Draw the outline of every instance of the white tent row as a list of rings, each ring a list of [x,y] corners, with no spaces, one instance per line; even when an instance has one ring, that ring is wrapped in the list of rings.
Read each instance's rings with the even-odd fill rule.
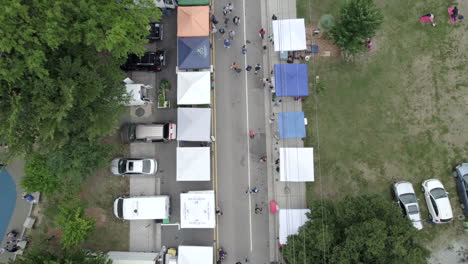
[[[314,182],[314,165],[313,148],[280,148],[280,181],[295,182]]]
[[[200,71],[198,72],[177,72],[177,104],[182,105],[190,105],[211,104],[211,93],[210,88],[211,84],[209,71]]]
[[[180,211],[181,228],[214,228],[216,224],[215,207],[215,198],[214,191],[192,191],[185,193],[180,194]]]
[[[180,108],[179,106],[178,111],[177,138],[177,140],[182,141],[192,141],[207,142],[211,140],[211,108]]]
[[[287,19],[285,20],[273,20],[273,25],[274,45],[275,51],[290,51],[305,50],[307,49],[306,42],[306,36],[304,19]]]
[[[210,151],[210,147],[177,147],[177,168],[176,177],[177,181],[210,181],[211,177],[211,172]]]
[[[187,246],[181,245],[178,249],[178,264],[213,264],[213,247],[203,246]]]
[[[306,213],[310,213],[310,209],[279,209],[279,243],[283,245],[287,243],[287,239],[289,235],[299,234],[298,233],[299,228],[308,220]]]

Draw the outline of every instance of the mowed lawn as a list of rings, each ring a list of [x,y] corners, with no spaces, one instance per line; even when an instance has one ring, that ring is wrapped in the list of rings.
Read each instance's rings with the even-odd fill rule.
[[[461,162],[468,162],[468,91],[467,59],[468,43],[466,20],[458,25],[449,24],[447,10],[450,3],[446,1],[436,1],[376,0],[377,5],[383,10],[384,24],[374,40],[375,49],[348,62],[340,58],[317,58],[310,61],[309,81],[313,80],[317,74],[325,90],[317,96],[309,96],[305,101],[303,107],[309,121],[306,144],[315,148],[315,182],[308,185],[308,199],[341,199],[348,195],[369,194],[383,195],[391,199],[391,182],[405,180],[412,182],[418,194],[424,220],[428,217],[424,198],[420,190],[423,179],[439,178],[448,189],[456,219],[461,212],[453,178],[451,173],[454,165]],[[298,17],[306,18],[306,23],[317,25],[321,15],[332,14],[337,17],[340,6],[344,1],[298,0]],[[430,248],[434,237],[449,239],[462,232],[462,221],[455,220],[452,224],[437,226],[426,224],[419,236]],[[419,23],[419,17],[430,12],[434,13],[438,26],[434,28]],[[460,13],[468,13],[468,3],[459,4]]]

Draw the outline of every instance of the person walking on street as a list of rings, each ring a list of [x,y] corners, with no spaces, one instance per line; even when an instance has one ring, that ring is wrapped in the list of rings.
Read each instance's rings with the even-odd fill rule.
[[[262,156],[259,161],[263,163],[267,161],[267,156]]]
[[[240,21],[240,17],[236,16],[233,18],[233,22],[235,25],[239,25]]]
[[[230,19],[226,17],[224,20],[225,27],[227,28],[228,26],[229,20]]]
[[[244,56],[247,52],[246,45],[243,45],[241,48],[241,52]]]
[[[231,30],[229,33],[229,38],[232,40],[234,40],[235,34],[236,34],[234,30]]]
[[[215,24],[212,24],[212,31],[210,31],[214,34],[218,32],[218,31]]]
[[[260,71],[262,67],[260,66],[262,65],[258,64],[255,66],[255,74],[258,74],[258,71]]]
[[[239,66],[235,63],[237,62],[233,62],[230,67],[230,69],[236,70],[235,69]]]
[[[261,39],[264,39],[264,34],[265,36],[266,32],[262,27],[259,31],[259,37],[260,35]]]
[[[253,139],[255,135],[253,131],[251,130],[249,130],[249,135],[251,139]]]
[[[224,39],[224,47],[226,48],[230,48],[231,44],[229,40],[230,39]]]
[[[250,72],[252,68],[253,67],[249,65],[246,67],[246,71]]]
[[[226,16],[227,15],[229,10],[227,6],[226,6],[222,8],[223,15]]]
[[[228,3],[227,7],[228,11],[228,15],[230,12],[231,14],[234,8],[233,4],[232,3]]]
[[[221,28],[218,30],[221,35],[224,35],[225,31],[223,28]]]
[[[218,20],[216,19],[215,15],[212,15],[211,17],[211,21],[214,25],[218,24]]]

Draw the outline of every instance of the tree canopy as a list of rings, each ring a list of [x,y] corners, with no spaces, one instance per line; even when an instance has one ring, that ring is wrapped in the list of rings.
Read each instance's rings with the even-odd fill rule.
[[[346,264],[363,263],[425,263],[431,253],[418,243],[415,238],[417,231],[406,217],[402,216],[401,211],[394,203],[380,196],[360,196],[358,197],[348,197],[340,202],[334,203],[330,201],[313,201],[311,205],[311,212],[308,216],[309,220],[300,228],[299,233],[288,237],[288,243],[283,248],[283,253],[289,264],[312,263],[342,263]]]
[[[373,37],[383,21],[383,16],[381,10],[374,4],[373,0],[349,0],[341,9],[339,17],[339,22],[331,29],[331,34],[337,45],[343,48],[343,50],[352,54],[362,51],[366,49],[365,42],[367,38]]]

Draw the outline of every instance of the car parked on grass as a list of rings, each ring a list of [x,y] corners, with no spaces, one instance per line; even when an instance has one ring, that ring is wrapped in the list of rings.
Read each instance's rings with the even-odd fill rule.
[[[112,160],[111,165],[111,172],[115,175],[153,175],[157,171],[158,165],[157,161],[155,159],[143,158],[117,158]]]
[[[122,126],[121,131],[121,139],[123,143],[140,142],[160,142],[172,140],[176,140],[176,124],[168,122],[164,123],[158,123],[142,124],[132,123]]]
[[[142,56],[138,56],[134,54],[130,54],[127,59],[126,63],[121,66],[121,69],[125,71],[161,71],[163,66],[165,66],[165,50],[159,50],[155,52],[147,52]]]
[[[461,207],[465,216],[468,217],[468,163],[461,163],[454,168],[454,170],[453,174],[456,180],[456,183]]]
[[[162,24],[158,22],[150,22],[149,25],[149,30],[150,34],[146,37],[151,41],[162,40],[163,38],[163,24]]]
[[[421,230],[423,227],[421,219],[419,203],[414,190],[413,186],[410,182],[404,181],[400,181],[393,184],[392,187],[393,193],[397,203],[400,207],[402,209],[403,215],[407,216],[413,225],[416,229]]]
[[[424,194],[429,213],[429,216],[433,223],[438,224],[447,223],[453,221],[453,214],[448,195],[442,183],[437,179],[431,179],[425,180],[422,184],[422,190]]]

